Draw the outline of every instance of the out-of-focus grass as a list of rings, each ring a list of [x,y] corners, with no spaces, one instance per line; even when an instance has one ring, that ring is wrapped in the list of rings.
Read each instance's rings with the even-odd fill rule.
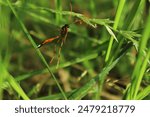
[[[121,15],[124,7],[125,1],[126,0],[120,0],[119,3],[116,15],[115,20],[113,27],[113,29],[117,29]],[[107,62],[109,58],[111,49],[112,49],[113,44],[113,40],[116,39],[117,43],[118,42],[117,38],[115,36],[111,36],[109,43],[108,49],[106,55],[105,61]],[[108,30],[108,29],[107,28],[107,30]]]
[[[0,87],[0,98],[5,99],[81,99],[148,99],[150,91],[149,84],[150,77],[149,68],[149,59],[150,40],[149,19],[150,15],[145,14],[146,7],[144,1],[140,0],[134,1],[130,0],[128,1],[122,0],[118,1],[102,0],[91,0],[89,5],[82,0],[72,1],[71,0],[72,12],[70,6],[70,1],[61,0],[49,1],[33,1],[35,0],[25,1],[19,0],[15,2],[8,0],[6,1],[0,0],[0,56]],[[46,45],[39,49],[37,49],[37,45],[43,40],[58,35],[61,27],[66,23],[70,24],[69,32],[64,46],[62,47],[60,64],[58,68],[56,68],[57,56],[52,64],[49,64],[50,59],[53,55],[54,43]],[[76,20],[80,20],[83,24],[74,23]],[[112,41],[114,37],[116,41]],[[147,19],[147,25],[145,19]]]
[[[150,34],[150,12],[149,15],[147,19],[147,21],[145,27],[145,31],[144,29],[143,34],[141,40],[139,42],[139,49],[138,49],[139,51],[137,60],[133,73],[131,79],[132,77],[131,85],[128,92],[127,97],[127,99],[137,99],[137,95],[140,88],[140,85],[145,72],[146,72],[148,62],[150,58],[150,48],[147,48],[148,38],[149,40]],[[146,94],[148,95],[147,92],[147,88],[145,92],[145,90],[141,92],[144,94],[142,95]],[[146,52],[146,56],[145,57],[144,52]]]

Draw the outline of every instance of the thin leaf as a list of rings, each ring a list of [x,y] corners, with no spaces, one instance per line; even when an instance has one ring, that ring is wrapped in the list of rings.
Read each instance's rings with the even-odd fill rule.
[[[0,63],[0,67],[1,65],[0,70],[1,72],[0,79],[3,79],[3,84],[4,82],[4,81],[8,81],[8,82],[13,88],[23,99],[28,100],[29,100],[28,96],[27,96],[20,86],[15,80],[15,78],[10,74],[9,73],[1,62]],[[1,86],[0,89],[2,88]]]
[[[109,27],[110,26],[105,26],[108,32],[116,41],[117,43],[118,41],[114,33],[113,32]]]
[[[140,92],[137,96],[136,98],[137,100],[141,100],[146,97],[146,96],[150,94],[150,86],[148,86],[141,91]]]
[[[113,67],[117,64],[121,57],[117,59],[109,65],[108,65],[104,68],[103,69],[101,73],[94,78],[93,78],[83,86],[76,91],[72,94],[70,95],[69,99],[80,99],[84,97],[86,94],[87,96],[87,94],[94,86],[95,85],[99,82],[97,81],[101,81],[100,80],[105,78],[103,77],[107,77],[106,76]]]
[[[84,55],[83,57],[80,57],[74,60],[63,63],[59,65],[59,68],[64,68],[72,65],[78,63],[88,60],[95,59],[97,56],[98,58],[98,53],[96,52],[97,53],[93,53],[86,55],[88,56]],[[47,69],[41,69],[43,70],[39,70],[31,72],[27,74],[16,77],[17,82],[18,81],[21,81],[33,76],[38,74],[47,73],[48,72]],[[55,68],[57,67],[53,66],[51,68],[52,73],[53,71],[54,73],[56,69]]]

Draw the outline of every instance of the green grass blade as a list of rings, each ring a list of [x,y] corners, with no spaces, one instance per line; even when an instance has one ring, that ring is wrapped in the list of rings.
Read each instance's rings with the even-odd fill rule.
[[[128,14],[127,19],[128,20],[124,19],[124,23],[122,24],[124,24],[122,28],[123,30],[123,32],[118,30],[116,30],[119,34],[117,37],[118,40],[120,40],[120,42],[116,44],[117,43],[114,43],[114,47],[111,49],[116,48],[112,51],[115,52],[114,55],[115,56],[117,56],[119,52],[120,48],[121,50],[122,44],[123,44],[125,40],[122,38],[128,39],[134,43],[133,46],[134,44],[137,49],[138,45],[138,42],[137,44],[135,40],[133,40],[133,38],[135,39],[140,37],[136,37],[134,38],[133,34],[132,36],[133,32],[132,34],[133,31],[128,32],[129,26],[132,26],[132,22],[133,22],[136,16],[137,11],[135,10],[138,10],[140,7],[140,2],[142,1],[138,0],[136,1],[134,1],[134,2],[131,9],[135,9],[133,10],[131,10]]]
[[[83,86],[79,89],[77,90],[72,94],[71,95],[69,98],[70,99],[82,99],[86,94],[87,96],[87,94],[94,86],[95,85],[102,79],[104,79],[111,69],[117,64],[121,57],[117,59],[109,65],[108,65],[104,68],[103,69],[101,73],[94,78],[93,78]],[[102,83],[101,85],[103,85]]]
[[[126,21],[123,26],[123,29],[129,29],[133,23],[136,13],[137,12],[141,2],[142,1],[144,0],[136,0],[133,5],[132,10],[129,14],[126,20]]]
[[[118,26],[121,15],[122,11],[124,7],[125,1],[127,0],[120,0],[119,3],[116,15],[113,27],[115,29],[117,29],[117,25]],[[108,61],[110,54],[113,43],[114,38],[115,37],[111,36],[108,47],[105,59],[106,63]]]
[[[58,93],[59,94],[50,95],[37,98],[35,99],[38,100],[56,100],[63,99],[63,98],[62,94]],[[69,92],[67,92],[65,93],[68,98],[72,93],[76,91],[78,89],[74,89],[76,90],[73,90]]]
[[[55,2],[56,10],[60,12],[62,11],[62,1],[60,0],[55,0]],[[56,23],[59,24],[62,19],[62,15],[60,14],[56,14]]]
[[[113,32],[109,27],[110,26],[105,26],[108,32],[116,41],[117,42],[118,42],[117,38]]]
[[[25,100],[29,100],[29,98],[25,93],[20,86],[15,80],[16,79],[11,76],[13,75],[8,74],[8,76],[7,80],[9,83],[18,94]]]
[[[8,82],[13,88],[23,99],[28,100],[29,100],[28,96],[27,96],[18,83],[16,82],[14,77],[10,74],[9,74],[4,65],[0,62],[0,67],[1,65],[0,70],[1,72],[0,79],[3,79],[3,81],[8,81]]]
[[[66,97],[64,92],[59,83],[54,75],[51,71],[49,66],[45,59],[39,50],[38,48],[37,50],[37,47],[35,43],[30,35],[27,30],[23,23],[19,17],[17,13],[11,4],[9,0],[7,0],[9,6],[14,14],[16,18],[20,24],[22,29],[28,38],[31,43],[35,49],[37,53],[41,59],[44,64],[47,68],[51,76],[52,76],[56,83],[59,89],[64,97],[64,99],[67,99],[67,97]]]
[[[86,55],[85,55],[82,57],[78,57],[77,59],[63,63],[60,64],[58,68],[64,68],[70,66],[74,64],[80,63],[85,61],[88,60],[94,59],[98,57],[98,53],[96,52],[97,53],[93,53]],[[21,81],[26,79],[30,77],[38,74],[47,73],[48,72],[47,69],[42,69],[44,70],[38,70],[27,74],[16,77],[17,82],[18,81]],[[51,69],[51,71],[55,72],[56,69],[55,68],[57,67],[53,66],[49,69]]]
[[[141,91],[140,92],[137,96],[136,98],[137,100],[141,100],[146,97],[146,96],[150,94],[150,86],[148,86]]]
[[[143,52],[146,48],[147,42],[149,38],[150,34],[150,14],[149,14],[146,25],[144,26],[146,26],[141,39],[140,41],[139,50],[138,57],[134,70],[132,74],[132,83],[130,88],[129,89],[129,93],[127,97],[127,99],[136,99],[137,94],[140,86],[141,81],[145,71],[148,60],[150,55],[148,54],[150,54],[148,51],[146,57],[144,60],[144,64],[143,61],[143,56],[144,56]]]
[[[0,60],[0,99],[3,99],[3,87],[2,87],[4,83],[5,79],[6,81],[7,73],[4,67],[3,67],[1,59]]]
[[[144,75],[147,65],[148,61],[150,58],[150,49],[149,51],[146,56],[146,57],[140,66],[142,67],[138,70],[137,71],[135,75],[135,77],[133,73],[134,78],[133,76],[132,79],[131,87],[129,88],[132,88],[128,90],[131,91],[129,93],[129,97],[130,95],[129,99],[136,99],[136,97],[138,93],[142,79]]]

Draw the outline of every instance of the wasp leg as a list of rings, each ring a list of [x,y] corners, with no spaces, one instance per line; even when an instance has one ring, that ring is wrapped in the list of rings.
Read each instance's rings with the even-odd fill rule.
[[[55,44],[53,52],[54,52],[54,54],[50,61],[50,65],[52,63],[56,55],[56,44]]]
[[[64,43],[62,40],[60,47],[59,48],[58,55],[58,59],[56,68],[58,68],[60,61],[60,55],[62,47]]]

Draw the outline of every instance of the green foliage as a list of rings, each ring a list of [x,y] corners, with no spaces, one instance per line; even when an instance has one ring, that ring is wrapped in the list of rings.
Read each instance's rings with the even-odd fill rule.
[[[141,82],[147,67],[148,62],[150,58],[150,49],[149,47],[147,51],[146,50],[146,55],[145,57],[144,55],[144,51],[147,49],[146,45],[147,47],[147,43],[150,35],[150,13],[148,19],[147,17],[147,22],[145,26],[145,30],[144,31],[141,39],[139,43],[140,44],[139,47],[139,51],[138,56],[134,70],[131,79],[132,77],[131,85],[129,89],[128,94],[127,99],[137,99],[138,90],[139,90]],[[144,57],[144,61],[143,59],[143,55]],[[145,90],[143,93],[145,94]],[[146,94],[148,95],[147,92]]]
[[[73,1],[67,1],[55,0],[55,2],[50,1],[18,0],[14,2],[11,0],[5,0],[7,1],[0,0],[0,99],[79,99],[149,99],[150,95],[150,89],[149,85],[150,81],[149,75],[150,59],[150,14],[144,14],[149,12],[146,7],[144,0],[131,1],[120,0],[116,1],[102,0],[92,0],[87,4],[81,0]],[[61,51],[61,57],[59,66],[56,68],[57,59],[58,57],[59,45],[56,46],[56,52],[54,51],[55,42],[45,45],[38,50],[37,45],[43,40],[59,35],[60,28],[65,24],[69,24],[69,32]],[[51,65],[49,60],[56,54],[54,61]],[[120,85],[116,85],[123,81],[125,81]]]

